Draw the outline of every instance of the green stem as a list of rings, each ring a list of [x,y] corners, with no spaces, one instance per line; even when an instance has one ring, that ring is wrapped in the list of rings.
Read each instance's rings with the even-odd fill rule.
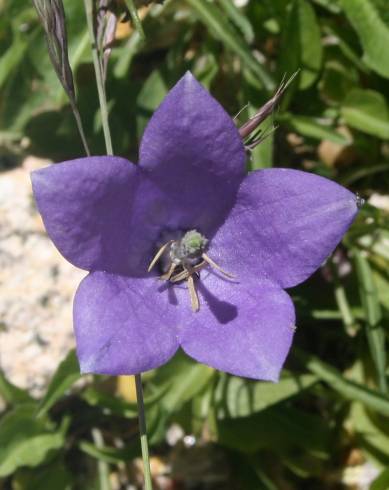
[[[102,123],[105,141],[106,149],[108,155],[113,155],[112,142],[109,127],[108,114],[108,110],[105,89],[102,69],[97,48],[94,25],[94,21],[93,0],[84,0],[85,9],[87,20],[89,36],[91,44],[93,61],[95,73],[99,99]]]
[[[86,14],[88,25],[89,35],[92,47],[93,60],[98,91],[101,114],[107,152],[108,156],[113,154],[111,138],[109,124],[105,88],[101,65],[97,48],[94,28],[93,13],[93,0],[84,0]],[[136,391],[138,407],[139,426],[142,456],[144,468],[145,482],[145,490],[152,490],[152,483],[149,456],[147,433],[146,426],[145,413],[141,375],[135,375]]]
[[[85,151],[88,157],[89,155],[90,157],[90,151],[85,134],[80,114],[78,109],[74,101],[70,99],[70,103],[72,110],[77,126]]]
[[[138,32],[142,40],[145,40],[145,35],[141,21],[139,17],[137,9],[133,0],[125,0],[126,5],[130,13],[133,24],[135,28]]]
[[[140,434],[141,445],[143,464],[144,468],[145,486],[145,490],[152,490],[152,483],[150,466],[148,444],[146,425],[144,404],[143,395],[142,383],[140,374],[136,374],[135,377],[136,390],[138,409],[139,428]]]

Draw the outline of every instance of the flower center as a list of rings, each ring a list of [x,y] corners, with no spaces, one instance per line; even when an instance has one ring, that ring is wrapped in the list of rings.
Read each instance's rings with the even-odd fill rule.
[[[206,237],[196,230],[189,230],[191,231],[177,233],[178,238],[170,239],[161,246],[149,265],[148,272],[160,261],[162,265],[163,274],[158,278],[173,283],[187,282],[193,311],[198,311],[200,306],[195,284],[195,280],[200,279],[200,271],[209,265],[216,269],[230,279],[234,277],[226,272],[211,259],[205,252],[209,242]]]
[[[191,230],[184,234],[181,239],[173,241],[170,247],[169,254],[172,264],[183,267],[196,265],[201,261],[202,255],[207,247],[208,241],[202,234],[195,230]]]

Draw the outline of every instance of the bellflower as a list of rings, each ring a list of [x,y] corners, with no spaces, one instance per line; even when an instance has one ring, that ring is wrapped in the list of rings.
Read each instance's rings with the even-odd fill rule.
[[[48,234],[64,257],[74,265],[90,272],[77,289],[74,304],[74,325],[81,371],[114,375],[139,373],[162,365],[172,357],[179,347],[196,360],[223,371],[255,379],[276,380],[290,347],[295,328],[295,315],[292,301],[284,289],[294,286],[308,278],[335,248],[357,213],[357,198],[346,189],[324,178],[300,171],[287,169],[265,169],[246,174],[246,157],[244,145],[232,119],[196,80],[188,72],[169,93],[148,124],[141,142],[139,164],[135,165],[122,158],[102,156],[77,159],[32,172],[34,194]]]

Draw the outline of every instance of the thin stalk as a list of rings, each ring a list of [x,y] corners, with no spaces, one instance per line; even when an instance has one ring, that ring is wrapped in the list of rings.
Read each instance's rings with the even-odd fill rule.
[[[98,52],[97,47],[94,25],[94,19],[93,0],[84,0],[85,9],[88,27],[89,36],[92,49],[92,54],[99,100],[102,123],[107,154],[113,156],[113,152],[111,136],[109,128],[108,111],[103,74]]]
[[[141,375],[135,375],[136,390],[138,409],[139,428],[140,434],[141,447],[144,470],[145,486],[144,485],[145,490],[152,490],[152,483],[150,466],[147,433],[146,426],[145,413]]]
[[[98,54],[94,27],[93,6],[93,0],[84,0],[85,9],[86,13],[89,35],[92,47],[93,60],[98,91],[101,114],[107,153],[109,155],[113,155],[112,144],[109,125],[107,105],[104,80],[102,68]],[[145,490],[152,490],[152,484],[147,435],[143,394],[141,375],[135,375],[136,392],[138,408],[139,427],[145,482]]]
[[[135,28],[138,32],[142,40],[145,40],[145,35],[141,21],[139,17],[137,9],[133,0],[125,0],[126,5],[130,13],[133,24]]]
[[[72,100],[70,100],[70,103],[72,110],[77,126],[85,151],[88,157],[89,155],[90,157],[90,152],[86,137],[84,131],[82,121],[79,110]]]
[[[111,486],[109,476],[109,466],[106,462],[99,460],[97,464],[98,464],[98,471],[100,490],[111,490]],[[100,430],[96,428],[92,428],[92,436],[96,447],[100,448],[104,448],[104,442],[103,437]]]
[[[337,268],[335,263],[332,260],[329,262],[331,271],[333,278],[335,299],[342,318],[343,323],[346,331],[350,336],[355,336],[358,329],[358,324],[356,321],[352,310],[347,297],[346,291],[340,280]]]

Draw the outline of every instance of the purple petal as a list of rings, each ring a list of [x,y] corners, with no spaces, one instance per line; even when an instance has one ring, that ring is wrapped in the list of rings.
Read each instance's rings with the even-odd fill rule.
[[[140,150],[140,166],[145,169],[150,177],[168,195],[176,202],[174,227],[186,229],[195,228],[206,234],[211,234],[217,225],[221,223],[232,206],[245,171],[245,152],[240,136],[231,118],[220,105],[195,79],[192,75],[188,72],[169,93],[151,119],[145,131]]]
[[[341,186],[325,178],[301,171],[284,169],[266,169],[249,174],[240,188],[236,204],[226,222],[218,231],[211,244],[210,254],[219,265],[229,271],[236,274],[238,278],[255,277],[261,280],[268,279],[278,283],[282,287],[292,287],[305,280],[322,264],[340,241],[358,212],[356,196]]]
[[[153,278],[143,279],[135,279],[102,272],[94,272],[83,280],[77,291],[74,303],[74,326],[77,344],[77,352],[82,372],[116,375],[140,373],[157,367],[168,361],[176,352],[178,345],[176,326],[179,322],[178,317],[180,310],[176,305],[169,303],[169,296],[162,283]]]
[[[145,178],[137,167],[127,160],[116,157],[88,157],[50,166],[32,173],[32,178],[34,194],[48,234],[63,256],[76,266],[88,270],[103,270],[109,272],[144,276],[160,232],[160,224],[166,221],[169,214],[166,209],[170,201],[158,191],[154,185]]]
[[[200,362],[235,375],[258,379],[276,381],[290,347],[294,333],[295,317],[293,304],[287,293],[272,283],[257,283],[243,280],[239,283],[224,280],[214,274],[205,274],[197,284],[200,302],[200,310],[196,313],[187,312],[185,319],[185,326],[180,333],[180,344],[186,353]],[[180,307],[185,300],[188,305],[189,298],[185,298],[187,291],[179,290]]]

